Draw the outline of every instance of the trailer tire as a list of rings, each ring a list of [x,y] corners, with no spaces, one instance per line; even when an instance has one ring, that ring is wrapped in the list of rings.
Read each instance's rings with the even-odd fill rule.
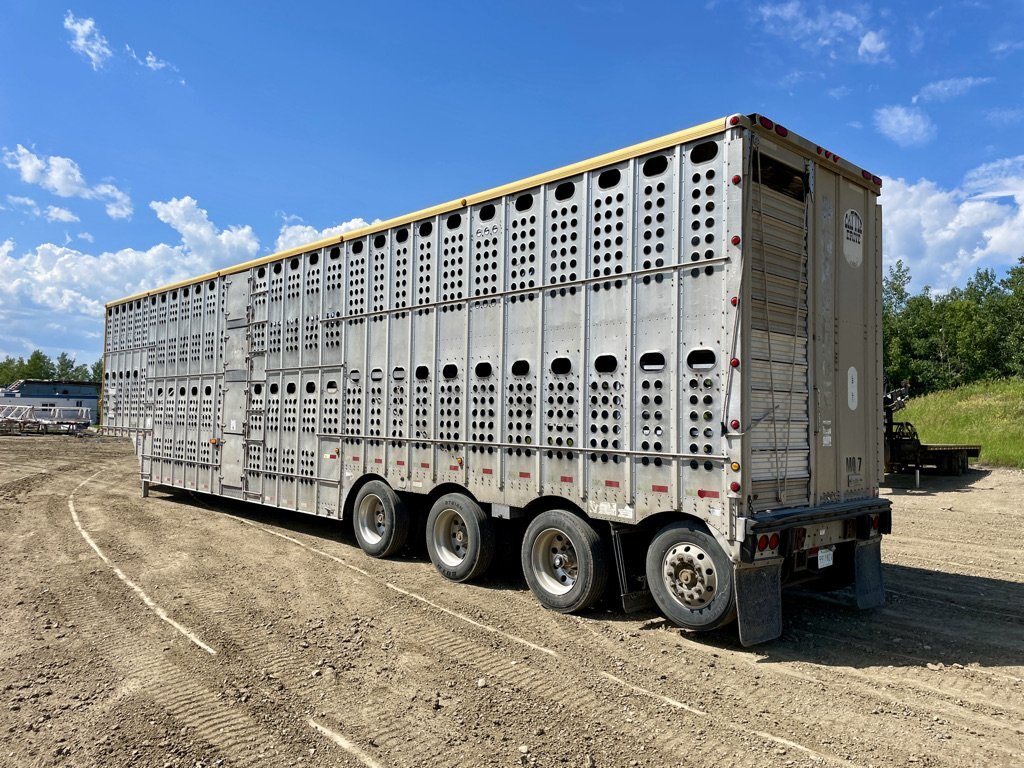
[[[427,519],[425,539],[430,560],[443,577],[454,582],[463,582],[471,580],[483,574],[491,564],[495,550],[495,535],[492,521],[475,501],[460,493],[451,493],[443,496],[433,505]]]
[[[353,507],[353,525],[356,538],[362,550],[371,557],[382,558],[393,554],[404,546],[408,538],[410,523],[410,515],[404,503],[393,489],[381,480],[371,480],[364,485],[357,494]]]
[[[732,563],[713,536],[694,523],[681,521],[667,525],[655,536],[648,550],[646,565],[648,586],[657,605],[669,620],[684,629],[695,631],[713,630],[730,622],[737,616]]]
[[[568,511],[556,509],[540,513],[529,525],[524,536],[521,552],[522,568],[531,591],[540,603],[549,609],[564,613],[581,611],[589,607],[602,596],[608,577],[608,559],[604,544],[595,530],[582,518]]]

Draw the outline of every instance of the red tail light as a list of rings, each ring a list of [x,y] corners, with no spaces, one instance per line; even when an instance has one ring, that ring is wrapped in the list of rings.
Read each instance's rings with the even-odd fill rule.
[[[775,129],[776,134],[782,137],[788,137],[788,129],[780,125],[776,124]]]
[[[737,492],[741,489],[740,483],[734,481],[730,484],[730,488],[733,492]]]
[[[769,537],[766,535],[761,535],[758,540],[757,545],[758,550],[762,552],[766,550],[768,546],[769,541]]]
[[[774,129],[774,122],[768,118],[763,116],[759,116],[759,122],[761,126],[768,130]]]
[[[777,549],[779,542],[779,536],[776,532],[770,535],[769,544],[769,549]]]

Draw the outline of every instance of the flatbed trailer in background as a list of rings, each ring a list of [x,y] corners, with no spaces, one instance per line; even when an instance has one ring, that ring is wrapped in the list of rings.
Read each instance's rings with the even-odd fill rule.
[[[359,544],[372,557],[388,556],[405,545],[417,515],[426,516],[426,547],[440,575],[455,582],[473,579],[489,566],[497,537],[511,535],[510,518],[526,521],[520,557],[529,586],[541,604],[558,611],[578,611],[594,603],[614,576],[627,609],[652,598],[667,617],[688,630],[710,630],[737,618],[743,644],[765,641],[782,633],[782,583],[807,579],[854,584],[861,608],[882,604],[880,541],[891,525],[890,504],[879,496],[882,462],[880,179],[761,115],[735,115],[323,241],[113,302],[107,306],[103,419],[107,431],[135,439],[144,487],[179,488],[352,521]]]
[[[909,394],[909,387],[905,386],[886,393],[884,406],[885,412],[885,472],[901,473],[933,466],[940,473],[946,475],[961,475],[969,469],[969,458],[980,458],[981,445],[953,444],[926,444],[921,442],[916,429],[911,422],[897,422],[893,420],[894,413],[904,407]]]

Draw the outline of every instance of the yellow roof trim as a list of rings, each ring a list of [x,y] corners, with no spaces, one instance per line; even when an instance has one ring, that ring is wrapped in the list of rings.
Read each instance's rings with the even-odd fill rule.
[[[721,118],[594,157],[451,201],[420,210],[302,246],[278,252],[203,275],[163,286],[109,302],[104,306],[109,307],[194,284],[218,277],[243,271],[281,259],[337,244],[415,221],[453,211],[584,172],[717,133],[727,129],[727,118]]]

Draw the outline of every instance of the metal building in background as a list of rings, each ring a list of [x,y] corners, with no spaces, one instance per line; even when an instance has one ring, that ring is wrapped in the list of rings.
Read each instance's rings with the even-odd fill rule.
[[[41,412],[52,413],[53,409],[59,409],[58,416],[64,411],[69,415],[74,415],[76,421],[86,420],[91,423],[98,423],[98,409],[101,386],[99,382],[67,380],[26,379],[16,381],[6,387],[0,387],[0,408],[30,407]]]
[[[743,643],[759,642],[781,633],[781,583],[802,577],[854,585],[862,608],[881,603],[880,535],[890,526],[889,503],[877,497],[881,472],[880,179],[761,116],[736,115],[324,241],[108,304],[103,424],[136,440],[144,489],[156,485],[227,496],[328,517],[352,517],[361,547],[373,556],[389,555],[405,543],[415,511],[430,509],[425,543],[441,575],[458,582],[479,575],[489,563],[502,518],[529,518],[522,548],[523,568],[534,595],[549,608],[568,611],[587,607],[616,576],[627,608],[651,595],[668,618],[689,629],[711,629],[738,616]]]

